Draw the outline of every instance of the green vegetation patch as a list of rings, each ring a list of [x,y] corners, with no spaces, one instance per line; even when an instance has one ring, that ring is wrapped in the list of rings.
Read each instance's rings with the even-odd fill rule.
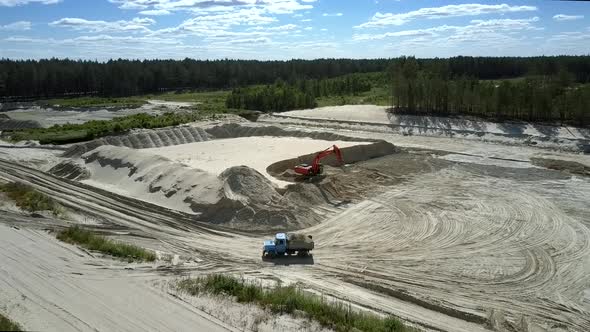
[[[30,186],[22,183],[13,182],[1,185],[0,183],[0,191],[4,192],[9,198],[15,201],[16,205],[22,209],[30,212],[45,211],[51,211],[55,217],[59,216],[64,214],[63,207],[50,197],[37,191]]]
[[[154,94],[144,96],[148,99],[155,99],[167,101],[180,102],[210,103],[224,104],[227,97],[230,93],[230,91],[222,90],[216,91],[203,91],[181,92],[171,92],[160,94]]]
[[[102,236],[97,235],[87,230],[84,230],[77,226],[73,226],[58,233],[57,238],[60,240],[68,243],[80,245],[87,249],[97,251],[116,257],[122,258],[130,261],[154,261],[156,257],[155,253],[152,252],[140,247],[110,240]]]
[[[42,144],[65,144],[85,141],[109,135],[124,133],[132,129],[145,128],[152,129],[178,125],[195,121],[202,119],[205,115],[192,111],[174,113],[170,112],[160,115],[137,114],[128,116],[115,118],[110,120],[94,120],[81,124],[73,124],[55,125],[49,128],[36,128],[10,132],[5,134],[11,137],[11,141],[33,140],[37,140]]]
[[[0,315],[0,331],[22,331],[22,328],[16,323],[12,321],[8,318],[1,314]]]
[[[59,99],[53,99],[45,101],[45,104],[55,107],[65,107],[63,108],[72,107],[116,107],[137,108],[147,103],[146,100],[139,97],[104,98],[102,97],[75,97],[77,98]]]
[[[235,297],[239,303],[254,303],[277,314],[292,314],[298,311],[306,313],[309,317],[324,326],[339,331],[350,331],[355,329],[368,332],[393,331],[410,331],[410,329],[404,326],[400,321],[393,317],[383,317],[370,313],[355,311],[351,307],[338,302],[329,302],[319,296],[307,293],[295,286],[283,286],[279,285],[270,289],[266,289],[259,285],[248,283],[244,280],[232,276],[222,275],[211,275],[192,279],[183,279],[177,283],[178,289],[194,296],[204,293],[216,295],[227,295]]]

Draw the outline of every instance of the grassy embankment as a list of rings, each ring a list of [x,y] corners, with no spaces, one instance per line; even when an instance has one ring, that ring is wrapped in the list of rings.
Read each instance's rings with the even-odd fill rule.
[[[0,331],[22,331],[22,328],[16,323],[12,321],[8,318],[1,314],[0,315]]]
[[[87,107],[113,107],[136,108],[141,106],[147,103],[144,98],[136,97],[107,97],[109,98],[101,97],[79,97],[75,98],[53,99],[43,101],[40,103],[55,107],[69,108],[76,107],[82,108]]]
[[[392,317],[381,317],[377,315],[354,310],[350,307],[338,302],[329,302],[319,296],[307,293],[295,286],[283,286],[279,285],[273,288],[266,289],[259,285],[252,284],[235,277],[224,275],[210,275],[194,279],[185,279],[178,282],[177,286],[179,290],[194,296],[205,293],[216,295],[223,295],[235,297],[238,302],[245,303],[254,303],[277,314],[292,314],[297,311],[306,313],[307,317],[316,321],[323,326],[339,331],[349,331],[353,330],[366,331],[411,331],[398,320]]]
[[[155,253],[137,246],[122,243],[110,240],[102,236],[97,235],[89,231],[84,230],[77,226],[73,226],[58,233],[57,238],[62,241],[72,244],[77,244],[89,250],[93,250],[129,261],[154,261],[156,257]]]
[[[35,190],[31,187],[25,184],[12,182],[13,183],[0,184],[0,191],[5,193],[7,197],[14,201],[18,207],[29,212],[50,211],[56,217],[64,214],[64,210],[62,206],[58,204],[55,200]]]

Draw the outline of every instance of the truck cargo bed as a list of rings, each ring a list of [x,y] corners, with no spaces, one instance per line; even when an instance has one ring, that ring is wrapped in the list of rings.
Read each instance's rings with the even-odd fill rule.
[[[305,235],[301,234],[289,233],[287,236],[287,246],[289,250],[312,250],[314,247],[314,242],[312,239],[311,235]]]

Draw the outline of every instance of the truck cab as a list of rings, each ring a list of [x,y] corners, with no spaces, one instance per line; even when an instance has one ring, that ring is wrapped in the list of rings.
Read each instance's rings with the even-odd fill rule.
[[[263,248],[263,256],[266,255],[273,257],[275,256],[284,255],[287,249],[287,237],[285,233],[277,233],[274,240],[265,240]]]

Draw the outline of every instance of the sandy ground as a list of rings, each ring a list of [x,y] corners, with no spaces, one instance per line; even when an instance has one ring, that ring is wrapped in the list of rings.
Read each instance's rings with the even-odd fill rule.
[[[0,160],[12,161],[35,168],[44,170],[48,170],[62,160],[60,156],[65,151],[61,150],[32,148],[8,145],[4,146],[0,146]]]
[[[98,109],[94,108],[84,109],[59,110],[47,109],[39,107],[20,109],[6,112],[2,112],[12,119],[21,121],[32,120],[39,122],[42,127],[50,127],[54,125],[71,124],[79,124],[93,120],[109,120],[118,117],[126,116],[143,113],[157,115],[176,110],[182,107],[187,107],[192,105],[192,103],[180,102],[172,102],[157,100],[148,100],[148,104],[135,109],[122,109],[106,108]]]
[[[332,121],[308,121],[296,118],[266,117],[260,125],[271,124],[290,129],[323,131],[360,138],[384,139],[397,145],[408,147],[409,151],[356,164],[343,173],[331,173],[326,181],[332,181],[341,195],[363,193],[364,200],[335,208],[322,223],[301,231],[314,235],[317,247],[309,260],[281,260],[263,263],[260,259],[261,233],[244,233],[206,222],[201,222],[184,213],[51,176],[19,164],[16,158],[0,160],[0,178],[25,181],[62,202],[108,221],[107,228],[112,227],[119,238],[178,257],[182,263],[165,269],[138,268],[130,271],[111,263],[108,278],[98,274],[94,265],[82,264],[70,257],[65,261],[43,255],[67,257],[51,246],[64,247],[42,232],[23,229],[26,219],[0,220],[21,229],[0,228],[0,246],[8,246],[0,269],[1,281],[13,286],[15,273],[31,274],[25,280],[36,278],[30,284],[48,285],[30,289],[32,294],[40,294],[35,303],[57,303],[76,313],[53,320],[52,324],[76,324],[92,321],[85,312],[67,306],[45,290],[53,279],[72,278],[93,290],[120,281],[111,275],[126,274],[124,286],[145,293],[149,278],[164,280],[170,275],[202,273],[206,271],[241,273],[253,278],[298,283],[309,290],[330,298],[345,301],[357,307],[394,315],[424,330],[455,331],[590,331],[590,207],[590,178],[534,166],[529,159],[539,157],[575,161],[590,166],[589,156],[527,146],[496,144],[468,139],[437,136],[405,136],[360,124],[343,126]],[[35,308],[33,313],[54,311],[53,305],[41,306],[31,303],[17,293],[4,293],[17,287],[1,287],[0,295],[11,299],[11,306],[2,310],[27,323],[26,308]],[[168,153],[178,161],[201,162],[203,154],[181,155],[212,141],[154,149]],[[250,149],[208,160],[213,165],[241,163],[251,157]],[[165,308],[173,305],[157,286],[158,295],[140,303],[164,303]],[[116,177],[128,176],[129,170],[112,168],[112,187],[117,187]],[[17,273],[10,270],[40,264],[49,268]],[[132,321],[143,318],[143,314],[127,307],[124,312]],[[119,160],[107,146],[102,162]],[[98,296],[96,301],[105,301],[97,310],[109,312],[104,297]],[[31,264],[17,264],[7,257],[20,257]],[[89,296],[69,289],[61,290],[79,297]],[[253,143],[252,150],[264,152],[266,148]],[[221,145],[211,145],[202,151],[215,151]],[[57,271],[80,271],[87,277]],[[226,250],[228,242],[241,250]],[[198,303],[180,312],[201,308]],[[119,190],[132,184],[119,182]],[[12,267],[2,271],[5,261]],[[128,238],[123,230],[137,235]],[[257,143],[257,137],[243,140]],[[20,234],[26,234],[30,241],[23,240]]]
[[[286,112],[262,116],[258,121],[287,124],[303,124],[307,126],[330,127],[358,131],[368,131],[411,136],[452,137],[514,145],[533,145],[550,149],[576,152],[583,151],[590,152],[590,129],[560,126],[550,126],[524,123],[496,123],[479,120],[471,120],[459,118],[450,118],[427,116],[423,117],[408,115],[400,115],[388,114],[385,107],[366,105],[350,105]]]
[[[175,107],[189,107],[195,104],[196,103],[188,102],[171,102],[173,101],[156,100],[152,99],[147,101],[149,104],[158,106]]]
[[[165,330],[176,331],[198,330],[207,331],[226,331],[232,328],[193,306],[153,287],[149,275],[125,269],[125,265],[109,260],[91,259],[88,254],[71,246],[59,243],[52,236],[40,231],[10,228],[0,225],[0,298],[2,302],[1,310],[6,313],[14,320],[22,324],[26,330],[93,331],[99,330],[110,331],[161,331]]]
[[[551,126],[537,125],[525,123],[499,123],[453,118],[429,116],[395,115],[386,112],[387,107],[367,105],[350,105],[344,106],[328,107],[280,113],[283,116],[291,116],[317,119],[336,120],[345,120],[343,121],[389,124],[412,127],[421,127],[431,129],[448,129],[456,131],[470,131],[496,134],[542,136],[547,136],[571,139],[590,138],[590,130],[573,127],[561,126]]]
[[[258,171],[279,186],[284,186],[290,183],[275,178],[267,173],[266,168],[272,163],[280,160],[293,158],[298,156],[321,151],[334,145],[342,148],[355,145],[369,144],[365,142],[326,141],[302,138],[284,137],[273,137],[264,136],[260,137],[247,137],[216,140],[141,150],[160,155],[177,162],[218,175],[229,167],[243,165],[248,166]]]

